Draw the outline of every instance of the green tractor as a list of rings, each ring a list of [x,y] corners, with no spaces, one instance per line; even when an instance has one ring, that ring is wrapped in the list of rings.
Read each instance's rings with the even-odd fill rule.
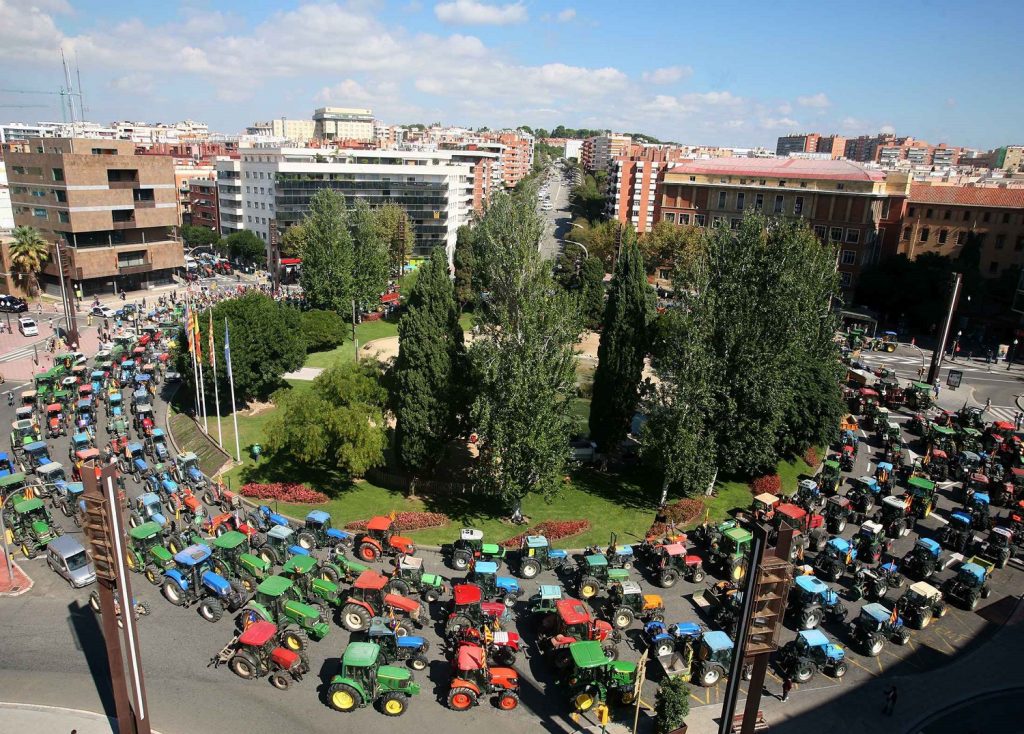
[[[753,537],[750,531],[730,521],[721,524],[722,531],[710,539],[707,551],[707,562],[709,567],[723,573],[732,581],[738,582],[745,578],[749,567],[749,554]]]
[[[331,680],[326,692],[327,702],[334,710],[347,713],[371,704],[377,705],[383,714],[393,717],[402,715],[408,707],[409,698],[420,693],[421,687],[415,681],[411,672],[403,668],[384,664],[379,646],[369,642],[351,642],[342,655],[340,670]]]
[[[211,564],[214,571],[225,578],[238,580],[247,593],[253,593],[259,583],[271,574],[272,566],[263,559],[249,551],[249,539],[243,532],[231,530],[213,538],[210,544],[213,552]]]
[[[294,555],[284,564],[280,575],[291,580],[295,588],[306,602],[312,605],[327,605],[337,608],[343,603],[342,593],[338,583],[342,576],[341,570],[332,563],[322,561],[312,556]]]
[[[22,552],[26,558],[33,558],[51,541],[64,533],[60,526],[54,525],[52,517],[40,498],[31,498],[15,502],[13,518],[9,522],[9,530],[15,544],[20,544]]]
[[[37,442],[41,441],[41,435],[37,422],[33,419],[20,419],[13,422],[10,434],[10,443],[12,452],[16,455],[20,456],[25,446]]]
[[[500,565],[506,557],[506,550],[498,544],[483,542],[483,532],[477,529],[469,528],[462,528],[459,537],[454,543],[441,545],[441,553],[445,560],[454,570],[465,571],[472,567],[473,563],[479,560],[492,561]]]
[[[607,558],[602,554],[593,554],[585,556],[577,570],[576,581],[577,595],[584,600],[589,599],[611,583],[629,580],[629,571],[621,568],[609,568]]]
[[[326,636],[330,630],[328,622],[324,619],[322,609],[301,601],[292,581],[281,576],[269,576],[257,586],[255,596],[246,603],[243,612],[244,623],[250,623],[262,620],[274,623],[283,628],[282,634],[285,646],[293,650],[301,650],[308,646],[308,636],[318,640]]]
[[[439,575],[423,572],[423,558],[411,556],[400,556],[397,560],[395,568],[390,574],[390,579],[385,589],[392,593],[407,596],[411,593],[416,593],[428,604],[438,600],[447,592],[447,586],[444,579]]]
[[[129,529],[125,559],[129,570],[143,574],[152,585],[158,586],[162,584],[164,579],[163,572],[176,566],[172,554],[164,545],[163,527],[158,522],[150,521]]]
[[[826,495],[831,495],[837,493],[841,482],[841,468],[838,461],[830,459],[824,462],[821,473],[818,479],[818,483],[822,493]]]
[[[605,655],[600,643],[596,641],[582,641],[573,643],[569,647],[572,667],[568,675],[569,696],[575,710],[579,712],[589,711],[597,704],[613,701],[628,705],[635,700],[637,688],[637,664],[630,661],[609,660]]]

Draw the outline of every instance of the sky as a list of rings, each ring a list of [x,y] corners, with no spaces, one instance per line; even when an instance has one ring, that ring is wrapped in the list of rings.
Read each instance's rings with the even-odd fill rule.
[[[867,0],[844,4],[806,0],[716,3],[691,1],[519,0],[351,0],[347,2],[220,0],[216,3],[101,0],[0,0],[0,120],[61,120],[58,92],[64,83],[58,50],[79,61],[87,118],[95,122],[200,120],[218,132],[236,134],[255,121],[281,117],[309,119],[319,105],[367,107],[387,123],[436,122],[468,126],[588,127],[640,132],[687,144],[774,147],[777,135],[805,131],[851,135],[886,132],[983,149],[1024,142],[1024,57],[1011,29],[1024,27],[1024,3],[1019,0]]]

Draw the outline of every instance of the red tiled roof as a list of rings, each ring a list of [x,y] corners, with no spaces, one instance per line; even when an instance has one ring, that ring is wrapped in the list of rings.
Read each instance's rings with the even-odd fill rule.
[[[971,187],[965,186],[936,186],[925,184],[911,184],[909,203],[954,205],[961,206],[977,206],[1015,208],[1024,208],[1024,188]]]
[[[740,158],[736,157],[689,161],[677,164],[667,172],[671,174],[693,174],[767,176],[811,180],[862,181],[885,181],[885,174],[881,171],[867,169],[855,163],[844,160],[821,160],[792,158],[782,159],[760,158]]]

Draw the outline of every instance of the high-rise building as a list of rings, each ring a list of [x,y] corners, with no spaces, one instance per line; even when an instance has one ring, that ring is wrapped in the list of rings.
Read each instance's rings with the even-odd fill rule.
[[[628,153],[632,140],[630,136],[619,134],[606,134],[604,135],[591,137],[584,140],[581,146],[581,164],[584,169],[591,172],[608,169],[615,158]]]
[[[241,168],[240,155],[231,157],[218,157],[214,162],[216,173],[219,218],[220,223],[219,230],[222,236],[226,236],[238,231],[245,229],[244,224],[245,220],[241,181]]]
[[[7,175],[5,162],[0,159],[0,232],[8,231],[14,228],[14,222],[10,191]]]
[[[845,156],[846,139],[842,136],[837,135],[823,136],[817,133],[805,133],[782,136],[777,139],[776,156],[785,157],[795,154],[809,153],[814,154],[827,154],[834,160]]]
[[[220,221],[218,187],[218,180],[208,178],[189,179],[188,185],[189,191],[189,206],[190,224],[194,226],[206,227],[220,233]]]
[[[69,262],[65,264],[73,282],[87,295],[137,289],[171,282],[172,273],[184,266],[182,245],[172,234],[178,222],[173,163],[170,157],[136,155],[133,142],[72,138],[36,138],[28,141],[29,152],[10,152],[6,156],[15,224],[35,227],[49,243],[66,242]],[[50,293],[60,291],[56,257],[51,255],[40,276],[41,286]]]
[[[353,108],[323,107],[315,110],[313,115],[314,129],[314,137],[319,140],[338,141],[348,140],[357,141],[374,141],[374,119],[371,109]]]
[[[614,158],[608,183],[609,200],[608,207],[610,216],[623,223],[631,223],[638,232],[648,232],[655,223],[654,214],[657,189],[667,171],[678,162],[685,160],[685,150],[674,146],[649,146],[633,145],[628,153]]]
[[[518,129],[517,131],[505,131],[497,134],[496,139],[502,146],[500,160],[502,181],[507,188],[513,188],[524,178],[529,175],[532,169],[534,152],[534,136]]]
[[[305,144],[315,137],[315,124],[314,120],[298,119],[291,119],[282,117],[263,122],[257,122],[246,128],[246,134],[261,137],[271,137],[277,139],[289,140],[296,144]]]

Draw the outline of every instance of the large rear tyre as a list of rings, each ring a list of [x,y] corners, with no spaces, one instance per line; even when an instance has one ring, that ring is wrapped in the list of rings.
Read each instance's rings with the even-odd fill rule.
[[[591,576],[584,576],[579,585],[579,593],[582,599],[589,599],[595,596],[600,589],[600,582],[595,578]]]
[[[259,672],[259,665],[255,659],[247,652],[243,651],[235,654],[229,661],[228,665],[229,669],[239,677],[248,680],[256,678]]]
[[[454,711],[467,711],[473,707],[477,701],[477,695],[470,689],[462,687],[452,688],[449,694],[447,703],[449,708]]]
[[[671,588],[679,581],[679,573],[674,569],[665,569],[660,573],[658,580],[658,585],[662,588]]]
[[[176,581],[172,579],[168,579],[164,581],[161,591],[166,600],[175,606],[183,606],[185,602],[185,598],[184,593],[178,585]]]
[[[306,632],[301,628],[293,624],[285,627],[280,633],[279,638],[282,646],[294,652],[298,652],[309,648],[309,638]]]
[[[215,623],[221,619],[224,615],[224,607],[218,599],[205,599],[200,602],[197,610],[200,616],[208,622]]]
[[[813,677],[814,669],[810,663],[806,661],[799,661],[794,672],[793,679],[795,683],[806,683]]]
[[[335,710],[340,712],[347,713],[353,711],[358,708],[362,702],[361,696],[355,688],[349,685],[342,683],[334,683],[328,687],[326,697],[329,706]]]
[[[375,562],[380,558],[380,550],[373,543],[365,542],[358,547],[358,556],[362,561],[370,563]]]
[[[540,573],[541,569],[540,563],[533,559],[525,559],[520,566],[520,576],[525,579],[533,579]]]
[[[366,609],[356,604],[346,604],[341,611],[341,615],[342,625],[350,632],[360,632],[368,628],[370,620],[370,616]]]
[[[618,629],[626,629],[633,623],[635,616],[631,609],[623,607],[616,610],[612,619],[613,625]]]
[[[303,531],[297,534],[296,539],[299,546],[307,550],[313,550],[316,546],[316,538],[311,532]]]

